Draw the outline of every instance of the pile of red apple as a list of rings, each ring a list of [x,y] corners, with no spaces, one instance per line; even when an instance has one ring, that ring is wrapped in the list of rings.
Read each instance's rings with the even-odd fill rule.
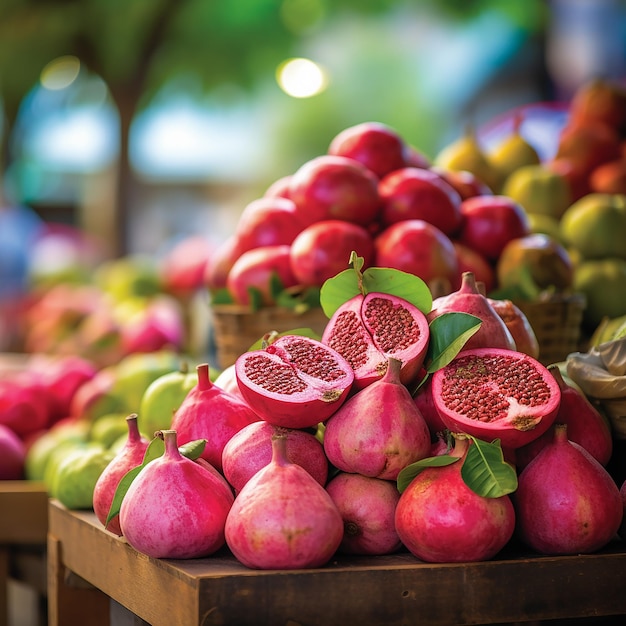
[[[502,250],[509,241],[529,234],[529,225],[523,208],[509,197],[496,194],[471,172],[447,170],[437,166],[391,128],[381,123],[365,122],[346,129],[333,138],[326,153],[309,160],[293,173],[274,182],[261,197],[245,206],[232,236],[217,249],[207,267],[206,284],[212,292],[226,288],[235,304],[250,305],[250,287],[260,291],[264,307],[275,304],[270,287],[270,275],[277,275],[284,288],[319,287],[329,278],[347,268],[351,250],[365,259],[365,265],[398,269],[418,276],[426,282],[434,295],[442,295],[458,288],[463,271],[471,271],[490,291],[496,284],[495,264]]]

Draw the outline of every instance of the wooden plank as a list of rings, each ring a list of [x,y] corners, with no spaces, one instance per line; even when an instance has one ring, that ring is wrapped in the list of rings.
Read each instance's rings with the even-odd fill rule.
[[[45,545],[47,532],[48,518],[48,495],[42,482],[25,481],[0,481],[0,544],[38,544]]]
[[[49,537],[47,546],[48,558],[48,626],[110,626],[109,600],[108,596],[92,586],[76,585],[68,584],[69,574],[63,564],[61,542],[53,537]]]
[[[61,547],[62,558],[55,566],[71,570],[152,626],[190,626],[214,624],[323,624],[331,626],[357,622],[362,626],[411,624],[418,622],[435,626],[500,623],[626,614],[626,596],[623,592],[623,578],[626,571],[626,544],[616,540],[599,554],[561,557],[528,555],[513,547],[494,560],[480,563],[446,564],[424,564],[406,552],[384,557],[336,557],[325,567],[313,570],[275,571],[253,571],[238,563],[226,548],[208,559],[159,560],[137,553],[122,539],[104,530],[92,512],[69,512],[53,500],[50,504],[50,542]],[[60,592],[53,564],[50,574],[54,589],[49,584],[49,594]],[[50,597],[50,603],[58,604],[60,600]]]
[[[51,543],[55,546],[62,544],[62,560],[57,563],[52,562],[51,567],[59,566],[68,568],[141,618],[154,626],[163,626],[195,624],[197,619],[198,594],[195,578],[184,576],[184,570],[178,573],[165,562],[153,559],[138,553],[123,540],[104,530],[94,515],[82,512],[70,513],[59,505],[50,504],[49,551]],[[51,592],[49,579],[48,593],[54,593],[63,588],[57,583]],[[53,598],[49,598],[49,603],[53,603]]]
[[[9,620],[8,591],[9,569],[9,550],[0,546],[0,626],[8,626]]]

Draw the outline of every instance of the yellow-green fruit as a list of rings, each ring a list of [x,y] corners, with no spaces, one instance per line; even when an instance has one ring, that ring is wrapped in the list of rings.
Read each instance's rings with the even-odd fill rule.
[[[80,421],[66,423],[59,423],[38,437],[28,448],[25,459],[25,475],[28,480],[43,481],[48,463],[57,450],[64,447],[68,448],[87,442],[88,422]]]
[[[59,463],[51,488],[50,495],[58,500],[69,509],[91,509],[93,505],[93,494],[96,483],[103,471],[114,458],[114,453],[102,447],[93,446],[75,450]]]
[[[528,213],[528,220],[531,233],[548,235],[553,239],[562,243],[559,221],[556,219],[547,215]]]
[[[568,183],[564,177],[541,164],[524,166],[511,173],[507,178],[503,187],[502,193],[512,198],[522,205],[528,214],[534,214],[548,216],[554,219],[559,220],[571,204],[571,192]]]
[[[620,194],[606,194],[592,193],[583,197],[571,205],[564,214],[560,222],[562,237],[566,245],[576,248],[585,259],[599,259],[611,257],[626,259],[626,195]]]
[[[140,255],[133,255],[106,261],[97,267],[93,275],[94,283],[108,293],[116,300],[120,301],[133,296],[148,296],[155,295],[161,292],[161,287],[158,272],[154,261],[148,257]]]
[[[559,291],[566,290],[572,286],[574,275],[574,266],[566,249],[556,240],[545,234],[537,233],[511,240],[504,248],[497,261],[496,268],[498,283],[501,287],[513,287],[522,285],[526,275],[530,276],[537,287],[541,290],[553,288]]]
[[[179,371],[170,372],[154,380],[147,388],[141,400],[139,411],[138,424],[141,432],[151,438],[156,431],[170,429],[173,415],[189,392],[198,382],[197,371],[189,372],[184,364]]]
[[[472,173],[488,186],[491,190],[495,191],[499,189],[502,181],[499,171],[490,163],[485,152],[477,140],[473,131],[468,129],[461,137],[442,149],[434,159],[433,164],[443,168],[455,171],[468,171]]]
[[[96,448],[101,451],[104,448],[99,444],[87,441],[83,442],[70,441],[66,441],[57,446],[48,459],[44,471],[43,480],[49,495],[53,496],[54,491],[57,479],[58,468],[64,460],[75,453],[88,449]]]
[[[603,318],[593,332],[589,342],[590,346],[597,346],[603,343],[620,338],[626,335],[626,315],[611,319],[608,317]]]
[[[117,412],[136,413],[139,408],[141,399],[147,388],[153,381],[165,374],[179,369],[180,356],[168,349],[151,353],[138,353],[127,356],[115,367],[114,381],[111,392],[118,397],[123,399],[123,410],[116,409],[108,412]]]
[[[98,417],[91,426],[89,436],[91,440],[102,444],[105,448],[110,448],[117,439],[128,432],[128,427],[126,421],[127,414],[123,413],[114,413]]]
[[[509,176],[521,168],[531,165],[536,165],[540,163],[540,158],[534,147],[521,135],[517,129],[514,129],[497,147],[488,154],[491,165],[499,171],[502,180],[506,180]]]
[[[619,258],[606,258],[608,259],[584,261],[576,267],[574,277],[574,289],[584,294],[587,300],[586,307],[583,314],[583,319],[586,326],[592,329],[596,328],[604,317],[615,318],[626,315],[626,267],[626,260]]]

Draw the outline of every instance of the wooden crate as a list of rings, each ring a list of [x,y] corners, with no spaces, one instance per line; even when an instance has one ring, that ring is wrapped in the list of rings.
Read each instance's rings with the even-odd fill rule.
[[[48,496],[43,483],[25,481],[0,481],[0,626],[6,626],[9,618],[8,585],[10,579],[16,579],[35,591],[40,600],[41,610],[45,610],[43,599],[47,594],[46,565],[46,548],[48,524]],[[45,615],[40,618],[41,624],[45,623]]]
[[[565,360],[568,354],[580,350],[583,314],[586,303],[584,294],[572,294],[570,295],[556,295],[536,301],[516,301],[515,304],[523,311],[535,333],[539,344],[539,361],[547,365]]]
[[[252,312],[249,308],[235,305],[214,305],[211,310],[214,329],[218,365],[222,370],[233,364],[239,355],[246,351],[267,333],[272,331],[283,332],[303,328],[310,328],[321,336],[328,320],[321,308],[308,309],[302,313],[296,313],[286,308],[272,307],[265,308]]]
[[[624,577],[626,570],[626,543],[616,540],[598,554],[578,556],[539,556],[510,549],[491,561],[477,563],[425,564],[406,552],[382,557],[337,556],[325,567],[311,570],[263,571],[248,569],[237,561],[226,548],[209,558],[182,560],[153,559],[136,551],[122,539],[104,529],[93,513],[70,511],[51,499],[48,547],[49,563],[49,626],[109,626],[109,602],[114,601],[132,613],[134,625],[147,623],[153,626],[246,625],[254,626],[288,624],[339,626],[386,626],[419,624],[423,626],[510,623],[538,620],[596,618],[600,616],[626,616]]]

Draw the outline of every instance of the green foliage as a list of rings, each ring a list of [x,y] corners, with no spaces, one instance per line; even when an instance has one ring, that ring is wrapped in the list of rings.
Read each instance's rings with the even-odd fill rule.
[[[428,373],[432,373],[445,366],[458,354],[469,338],[479,330],[481,323],[480,318],[469,314],[457,312],[452,312],[439,315],[430,323],[430,339],[425,364]]]
[[[461,476],[466,485],[480,496],[488,498],[497,498],[514,492],[518,485],[516,469],[505,461],[503,455],[499,439],[488,442],[469,436],[471,442],[461,468]],[[414,478],[427,468],[447,466],[460,460],[460,457],[448,455],[438,455],[438,456],[426,458],[409,465],[400,472],[397,478],[397,486],[400,494],[407,488]]]
[[[495,498],[512,493],[517,489],[517,474],[515,468],[504,460],[503,453],[498,439],[491,442],[486,442],[471,436],[473,445],[469,446],[468,453],[461,470],[463,481],[480,496]]]
[[[377,292],[397,296],[413,304],[425,314],[429,313],[432,306],[432,295],[426,283],[419,277],[396,269],[372,267],[361,272],[365,260],[353,251],[349,261],[350,268],[327,280],[322,286],[320,294],[320,303],[326,315],[330,318],[339,307],[356,295]]]

